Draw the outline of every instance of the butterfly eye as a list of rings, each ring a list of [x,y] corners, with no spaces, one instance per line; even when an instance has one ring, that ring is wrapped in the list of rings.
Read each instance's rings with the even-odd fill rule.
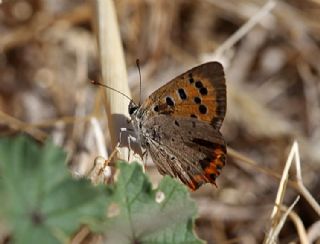
[[[132,115],[139,107],[139,106],[135,104],[131,101],[128,107],[128,111],[129,115]]]
[[[131,115],[135,112],[137,108],[135,107],[131,107],[133,108],[129,108],[129,115]]]

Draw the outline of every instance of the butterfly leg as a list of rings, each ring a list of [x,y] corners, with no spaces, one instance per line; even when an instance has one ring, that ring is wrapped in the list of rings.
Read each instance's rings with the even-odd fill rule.
[[[128,162],[130,158],[131,149],[132,151],[131,143],[133,142],[137,142],[137,138],[129,134],[127,138],[128,147],[129,151],[128,156]],[[122,132],[133,132],[133,130],[128,128],[120,128],[120,133],[119,138],[120,136],[120,140],[119,144],[121,145]]]
[[[119,145],[122,145],[122,132],[127,132],[127,128],[120,128],[119,137]]]
[[[122,138],[122,133],[125,132],[133,132],[133,130],[128,128],[120,128],[119,139],[119,145],[122,145],[122,140],[121,142]]]
[[[131,135],[128,135],[128,149],[129,147],[128,161],[129,161],[130,154],[132,149],[131,144],[133,142],[137,142],[137,138]]]

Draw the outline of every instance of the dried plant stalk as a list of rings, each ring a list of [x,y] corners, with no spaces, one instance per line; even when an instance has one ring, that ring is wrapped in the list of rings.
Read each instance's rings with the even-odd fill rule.
[[[114,4],[112,0],[96,0],[95,5],[97,16],[97,31],[99,51],[101,66],[103,83],[130,96],[127,78],[127,73],[124,56],[116,14]],[[128,109],[128,99],[115,92],[106,88],[105,93],[106,97],[105,104],[108,119],[108,123],[111,137],[111,142],[113,149],[119,141],[119,133],[121,127],[127,127]],[[127,159],[128,151],[126,148],[120,150],[119,158]]]

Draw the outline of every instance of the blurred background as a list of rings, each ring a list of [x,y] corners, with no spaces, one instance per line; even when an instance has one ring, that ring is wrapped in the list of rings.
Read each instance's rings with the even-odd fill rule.
[[[320,0],[299,0],[281,1],[238,41],[221,55],[215,56],[220,46],[254,15],[262,9],[266,1],[254,0],[231,0],[227,1],[213,0],[117,0],[115,3],[128,72],[129,86],[135,101],[139,101],[139,78],[135,60],[140,58],[142,77],[142,97],[146,98],[152,92],[183,71],[206,61],[218,60],[224,64],[227,82],[228,108],[222,132],[229,147],[255,161],[254,166],[229,155],[227,164],[217,182],[217,188],[208,185],[191,194],[199,208],[199,217],[196,222],[196,233],[210,243],[261,243],[270,226],[270,216],[280,179],[274,176],[281,174],[293,141],[297,140],[300,150],[304,183],[316,200],[320,202],[320,81]],[[0,136],[8,136],[24,130],[38,140],[50,137],[58,144],[64,147],[69,154],[71,170],[81,175],[89,171],[97,154],[89,119],[93,116],[97,117],[103,128],[108,145],[108,126],[103,105],[104,98],[101,90],[89,83],[89,79],[100,80],[100,70],[94,21],[96,14],[90,0],[3,0],[0,5]],[[295,208],[307,231],[319,226],[313,238],[314,243],[320,243],[319,216],[302,197]],[[280,234],[280,244],[299,240],[295,226],[288,220]],[[290,186],[286,192],[284,203],[290,205],[298,193]],[[161,178],[152,164],[148,164],[147,172],[155,183]],[[294,170],[290,177],[296,177]]]

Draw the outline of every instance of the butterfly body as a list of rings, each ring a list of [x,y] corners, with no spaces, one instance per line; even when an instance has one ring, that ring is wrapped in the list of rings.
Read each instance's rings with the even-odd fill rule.
[[[195,190],[205,183],[210,183],[215,184],[215,180],[225,163],[226,159],[226,148],[224,140],[219,130],[223,121],[226,110],[226,89],[223,68],[218,62],[209,62],[196,67],[186,72],[175,78],[157,90],[147,98],[141,106],[135,105],[132,101],[129,106],[129,113],[135,130],[142,147],[147,150],[161,174],[165,174],[178,178],[191,189]]]

